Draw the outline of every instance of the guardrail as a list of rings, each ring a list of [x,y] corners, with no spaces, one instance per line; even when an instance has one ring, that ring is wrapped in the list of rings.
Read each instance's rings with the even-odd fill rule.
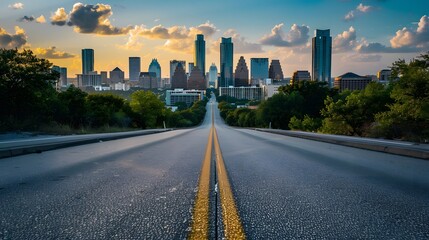
[[[405,156],[419,158],[429,160],[429,144],[419,144],[407,142],[392,141],[367,138],[354,137],[335,135],[322,134],[306,132],[284,130],[272,129],[267,129],[257,128],[253,130],[259,131],[266,132],[288,136],[324,142],[346,146],[369,150]]]
[[[21,155],[33,153],[40,153],[46,151],[62,148],[86,144],[119,139],[164,132],[174,130],[172,129],[151,129],[149,130],[143,130],[127,132],[94,134],[80,135],[63,136],[43,138],[39,139],[31,139],[6,141],[0,142],[0,158],[3,158]]]

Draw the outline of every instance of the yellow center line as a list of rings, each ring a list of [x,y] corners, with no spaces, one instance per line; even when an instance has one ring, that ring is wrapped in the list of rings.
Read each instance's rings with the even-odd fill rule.
[[[220,147],[217,134],[216,129],[214,129],[214,143],[217,161],[218,181],[219,190],[222,209],[222,220],[223,220],[225,239],[245,239],[245,234],[238,212],[228,178]]]
[[[198,190],[193,212],[193,220],[190,234],[189,239],[208,239],[209,233],[209,202],[210,170],[213,136],[213,126],[210,130],[208,141],[206,149],[205,156],[202,167],[199,181]]]
[[[225,167],[220,147],[216,130],[214,124],[214,116],[213,105],[211,106],[212,118],[212,124],[210,131],[204,159],[199,180],[198,190],[193,212],[193,220],[189,239],[209,239],[209,203],[210,169],[213,144],[215,149],[216,157],[216,167],[218,174],[218,187],[220,195],[220,199],[222,208],[222,217],[224,229],[224,235],[226,239],[245,239],[245,235],[235,202]]]

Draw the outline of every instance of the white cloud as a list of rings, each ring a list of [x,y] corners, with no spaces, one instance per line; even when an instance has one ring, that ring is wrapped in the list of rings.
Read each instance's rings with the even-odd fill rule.
[[[372,10],[373,8],[372,6],[366,5],[366,6],[361,3],[357,6],[357,8],[356,9],[361,12],[366,13]]]
[[[282,23],[277,25],[272,29],[270,34],[266,35],[260,40],[261,44],[282,47],[291,47],[295,46],[304,45],[308,42],[309,36],[309,27],[304,25],[298,26],[300,25],[294,24],[292,25],[289,32],[286,34],[283,30],[284,23]]]
[[[44,16],[42,15],[40,16],[39,17],[35,19],[37,23],[46,23],[46,20]]]
[[[8,7],[16,10],[21,9],[23,9],[24,5],[23,3],[17,2],[19,3],[10,4]]]
[[[233,44],[234,48],[234,53],[237,54],[255,53],[259,53],[263,52],[261,44],[248,42],[245,37],[241,36],[235,29],[230,29],[223,33],[224,37],[231,37],[232,39]],[[220,45],[221,41],[220,37],[218,40],[213,42],[211,45],[211,49],[216,52],[219,52]]]
[[[51,18],[51,24],[54,25],[63,26],[67,23],[68,15],[65,10],[64,8],[58,8],[55,13],[52,14],[50,20]]]
[[[375,8],[374,7],[367,5],[363,5],[361,2],[356,8],[356,9],[350,11],[345,15],[344,19],[345,21],[349,21],[353,20],[358,16],[371,11]]]
[[[344,31],[336,36],[333,41],[333,49],[335,53],[347,51],[351,50],[355,47],[357,43],[356,38],[356,33],[355,29],[351,26],[348,30]]]
[[[0,48],[5,48],[9,49],[14,48],[20,48],[24,46],[27,42],[27,36],[24,30],[16,25],[15,30],[15,34],[8,33],[6,30],[0,27]]]

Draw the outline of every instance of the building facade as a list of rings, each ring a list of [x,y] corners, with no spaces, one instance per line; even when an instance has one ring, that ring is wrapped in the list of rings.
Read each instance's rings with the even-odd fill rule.
[[[259,101],[264,99],[264,88],[262,87],[257,87],[253,86],[251,87],[221,87],[219,88],[219,92],[220,96],[230,96],[238,99],[255,100]]]
[[[167,90],[166,93],[166,105],[169,106],[174,106],[176,103],[183,102],[187,104],[187,106],[190,106],[193,102],[204,99],[205,91],[199,90],[189,90],[179,89],[175,89],[173,90]]]
[[[274,81],[281,81],[285,78],[284,77],[281,65],[279,60],[272,60],[269,69],[269,75],[268,77]]]
[[[296,84],[301,81],[310,81],[311,79],[310,72],[305,70],[299,70],[294,72],[292,77],[290,81],[290,85]]]
[[[89,73],[94,71],[94,50],[92,49],[82,49],[82,74],[89,74]]]
[[[389,81],[391,77],[392,71],[389,69],[382,69],[384,70],[380,70],[377,74],[377,79],[380,81]]]
[[[58,81],[58,86],[63,87],[64,87],[68,86],[67,69],[67,68],[54,65],[53,67],[52,65],[52,70],[53,70],[59,73],[60,75]]]
[[[182,60],[171,60],[170,63],[170,84],[172,84],[172,82],[171,82],[176,69],[179,63],[181,63],[181,66],[185,72],[186,74],[186,61]]]
[[[232,39],[230,38],[223,38],[221,39],[220,50],[220,82],[217,86],[222,87],[234,86],[233,71],[233,46]]]
[[[101,74],[97,74],[97,72],[90,72],[86,74],[77,74],[77,77],[78,87],[88,87],[93,86],[93,87],[97,86],[101,86],[102,84],[101,78]]]
[[[171,88],[174,89],[178,88],[179,89],[187,89],[187,76],[184,67],[183,67],[181,62],[179,62],[176,66],[176,70],[175,70],[171,79]]]
[[[209,75],[208,77],[209,85],[214,87],[217,88],[218,72],[218,70],[215,64],[213,62],[209,69]]]
[[[148,71],[149,72],[153,72],[157,75],[155,77],[160,80],[161,78],[161,67],[157,60],[158,59],[152,59],[152,60],[149,66]]]
[[[200,34],[197,34],[195,42],[195,46],[194,59],[195,66],[199,68],[201,73],[202,73],[202,76],[205,76],[205,56],[206,58],[205,51],[205,44],[204,35]],[[190,73],[193,71],[189,70],[189,74]]]
[[[249,70],[243,56],[241,56],[237,64],[235,71],[235,76],[234,74],[235,82],[235,87],[248,86],[249,84]]]
[[[336,76],[334,83],[334,87],[342,91],[347,89],[352,91],[355,90],[361,90],[365,88],[372,80],[372,78],[370,77],[364,76],[360,76],[354,73],[349,72],[337,77]]]
[[[330,35],[330,30],[322,30],[316,29],[315,33],[315,37],[313,37],[312,42],[312,81],[322,81],[327,82],[329,87],[332,87],[331,72],[332,45],[332,38]]]
[[[140,86],[144,89],[154,89],[158,88],[158,80],[155,72],[141,72],[139,76],[139,78]]]
[[[110,79],[109,83],[114,84],[120,82],[124,82],[124,72],[118,67],[116,67],[109,73]]]
[[[132,81],[137,81],[139,80],[139,76],[141,71],[141,58],[139,57],[129,57],[129,80]]]
[[[202,74],[201,70],[197,67],[199,66],[195,66],[190,74],[187,84],[187,88],[190,89],[201,90],[205,90],[207,85],[205,79],[205,78]]]
[[[257,85],[259,82],[259,80],[264,80],[268,78],[269,76],[268,62],[268,58],[251,58],[251,84],[253,85]]]

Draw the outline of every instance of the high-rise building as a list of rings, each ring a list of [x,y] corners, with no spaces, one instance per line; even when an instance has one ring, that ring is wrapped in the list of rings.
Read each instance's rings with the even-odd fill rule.
[[[290,85],[296,84],[301,81],[310,81],[311,79],[311,77],[309,71],[303,70],[299,70],[294,72],[292,77],[290,81]]]
[[[148,72],[152,72],[156,73],[156,78],[160,80],[161,78],[161,67],[157,60],[158,59],[152,59],[152,60],[149,66],[148,71]]]
[[[213,62],[209,69],[209,78],[208,76],[209,81],[209,85],[213,86],[217,88],[218,72],[216,65]]]
[[[180,62],[181,64],[181,65],[184,71],[186,72],[186,61],[182,60],[171,60],[170,63],[170,84],[172,84],[171,80],[172,80],[174,74],[177,66]]]
[[[232,86],[234,85],[233,72],[233,46],[232,39],[230,38],[223,38],[221,39],[220,50],[220,82],[219,87],[227,87]]]
[[[330,30],[322,30],[316,29],[315,34],[316,35],[312,40],[312,81],[322,81],[327,82],[329,87],[332,87],[331,72],[332,43],[332,38],[330,35]]]
[[[273,80],[274,81],[282,81],[284,78],[283,72],[279,60],[272,60],[270,65],[269,72],[269,78]]]
[[[190,89],[201,90],[205,90],[206,88],[206,84],[204,75],[202,74],[200,68],[199,70],[198,66],[195,66],[190,74],[187,84],[187,88]]]
[[[356,90],[362,90],[372,81],[371,77],[364,76],[360,76],[354,73],[350,72],[349,72],[337,77],[336,76],[334,83],[334,87],[342,91],[346,89],[353,91]]]
[[[158,84],[157,77],[155,72],[141,72],[139,76],[139,81],[144,89],[154,89],[158,88]]]
[[[101,78],[101,74],[97,74],[96,70],[91,72],[86,73],[88,74],[75,74],[77,75],[77,79],[78,87],[86,87],[93,86],[93,87],[102,85]]]
[[[392,71],[389,69],[382,69],[384,70],[380,70],[377,74],[377,79],[380,81],[389,81],[391,77]]]
[[[176,66],[176,68],[172,76],[171,81],[171,88],[174,89],[187,89],[187,78],[184,67],[183,66],[181,62],[178,62]]]
[[[139,76],[141,71],[141,58],[139,57],[129,57],[129,80],[132,81],[137,81],[139,80]]]
[[[189,76],[190,74],[193,70],[194,66],[195,66],[193,62],[189,62],[191,63],[188,63],[188,70]]]
[[[67,76],[67,68],[63,67],[60,67],[55,65],[51,67],[53,68],[52,69],[57,72],[60,73],[60,76],[58,80],[58,86],[66,86],[68,85]]]
[[[251,58],[251,77],[252,85],[257,85],[259,82],[259,80],[264,80],[268,78],[269,77],[268,64],[268,58]]]
[[[89,74],[89,73],[94,71],[94,50],[92,49],[82,49],[82,74]]]
[[[234,75],[235,81],[235,85],[233,85],[237,87],[244,86],[248,86],[249,84],[249,71],[247,65],[243,56],[241,56],[236,67],[235,72],[235,77]]]
[[[195,42],[195,51],[194,60],[195,66],[199,68],[201,70],[202,74],[202,76],[205,76],[205,44],[204,35],[200,34],[197,34]],[[193,71],[189,70],[189,74],[190,73]]]
[[[116,67],[109,73],[110,77],[110,83],[115,83],[124,82],[124,72],[118,67]]]
[[[108,75],[107,71],[102,71],[100,72],[102,84],[105,83],[103,84],[108,84],[109,78],[108,80]]]

